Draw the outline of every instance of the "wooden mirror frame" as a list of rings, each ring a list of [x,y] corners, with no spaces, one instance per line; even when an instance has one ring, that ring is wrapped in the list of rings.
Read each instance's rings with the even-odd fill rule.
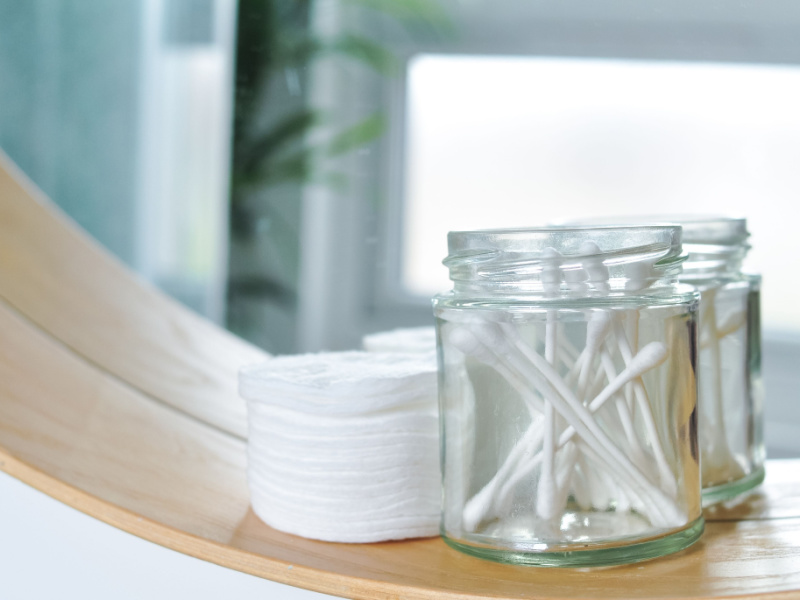
[[[640,564],[604,569],[523,568],[485,562],[450,549],[438,538],[360,545],[317,542],[278,532],[263,524],[250,510],[245,475],[246,426],[244,404],[236,394],[236,374],[240,365],[265,359],[266,354],[205,321],[143,282],[87,237],[42,194],[4,155],[0,155],[0,469],[65,503],[125,531],[189,555],[272,580],[333,595],[359,599],[576,598],[706,598],[740,596],[757,599],[796,597],[800,588],[800,460],[769,461],[765,485],[743,499],[706,511],[707,529],[700,543],[678,554]]]

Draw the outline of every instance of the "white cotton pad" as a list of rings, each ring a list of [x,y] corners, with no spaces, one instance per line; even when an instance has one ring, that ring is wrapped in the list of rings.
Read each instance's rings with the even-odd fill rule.
[[[314,414],[332,413],[345,414],[369,413],[406,405],[411,401],[417,402],[421,396],[435,401],[436,363],[431,357],[409,353],[375,353],[353,351],[281,356],[274,358],[265,363],[246,367],[241,370],[239,380],[239,394],[247,400],[260,401]]]
[[[305,537],[338,542],[370,542],[438,535],[440,507],[439,433],[435,362],[431,356],[409,353],[341,352],[276,357],[260,365],[249,366],[239,371],[240,394],[247,400],[249,429],[248,450],[248,478],[253,509],[261,519],[274,528]]]

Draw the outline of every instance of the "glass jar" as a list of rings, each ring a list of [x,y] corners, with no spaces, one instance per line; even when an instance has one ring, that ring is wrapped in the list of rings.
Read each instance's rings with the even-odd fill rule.
[[[697,292],[675,282],[683,261],[680,226],[560,228],[450,232],[447,265],[455,289],[434,299],[440,379],[443,487],[442,535],[448,544],[470,554],[507,563],[560,566],[591,566],[635,562],[678,551],[696,541],[703,530],[697,445],[695,359]]]
[[[753,488],[763,481],[765,453],[763,438],[763,388],[761,379],[760,276],[742,273],[742,262],[749,248],[746,218],[685,217],[671,220],[682,225],[684,246],[689,255],[679,279],[697,287],[701,294],[698,328],[698,377],[699,439],[703,488],[703,503],[707,505],[730,498]]]

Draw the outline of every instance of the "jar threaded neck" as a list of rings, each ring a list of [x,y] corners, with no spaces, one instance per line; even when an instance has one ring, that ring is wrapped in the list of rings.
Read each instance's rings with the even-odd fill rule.
[[[541,228],[485,230],[452,232],[448,234],[449,255],[443,262],[448,268],[456,292],[481,292],[491,294],[523,293],[552,297],[575,297],[637,292],[672,284],[679,273],[686,256],[683,252],[680,226],[672,225],[651,226],[553,227]]]

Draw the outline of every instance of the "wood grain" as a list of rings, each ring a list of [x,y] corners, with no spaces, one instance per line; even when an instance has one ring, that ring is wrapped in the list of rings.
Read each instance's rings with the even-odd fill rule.
[[[349,598],[379,600],[510,598],[796,598],[800,589],[800,461],[770,462],[764,489],[713,515],[702,541],[686,551],[642,564],[603,569],[562,569],[513,567],[482,561],[450,549],[439,538],[367,545],[323,543],[291,536],[267,527],[249,510],[245,476],[245,443],[230,432],[241,435],[241,409],[231,409],[237,362],[260,355],[165,299],[130,276],[46,204],[36,200],[5,171],[0,182],[0,468],[57,499],[121,529],[193,556],[287,584]]]
[[[236,378],[232,376],[241,365],[266,359],[262,351],[213,325],[170,299],[136,276],[87,236],[50,202],[0,151],[0,296],[48,333],[103,369],[150,396],[242,438],[246,436],[245,408],[236,391]]]

